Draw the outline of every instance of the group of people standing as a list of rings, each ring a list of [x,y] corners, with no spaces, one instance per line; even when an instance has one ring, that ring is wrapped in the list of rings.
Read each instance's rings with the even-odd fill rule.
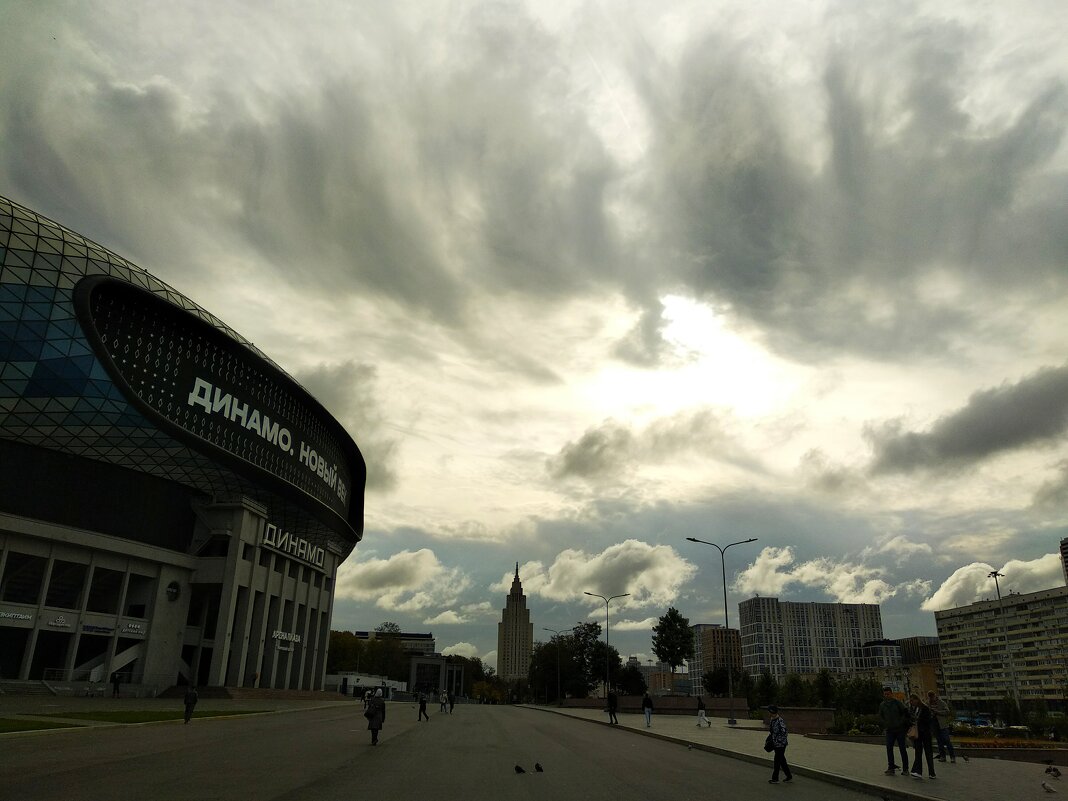
[[[933,691],[928,692],[926,704],[917,693],[910,693],[908,706],[894,696],[891,687],[883,687],[884,699],[879,708],[879,715],[885,728],[887,760],[886,775],[896,775],[900,767],[895,762],[895,747],[901,756],[901,775],[908,775],[922,780],[925,760],[929,779],[936,779],[934,761],[957,763],[950,735],[952,712],[948,704]],[[910,771],[906,740],[911,740],[914,754]],[[933,755],[932,734],[936,739],[939,748],[937,757]]]

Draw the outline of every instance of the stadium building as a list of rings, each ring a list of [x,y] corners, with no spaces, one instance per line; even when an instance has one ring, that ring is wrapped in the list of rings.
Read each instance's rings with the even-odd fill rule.
[[[336,571],[362,537],[365,464],[358,448],[343,428],[310,394],[245,339],[189,299],[128,261],[10,200],[0,197],[0,678],[62,683],[109,682],[115,675],[144,689],[181,685],[323,689]]]

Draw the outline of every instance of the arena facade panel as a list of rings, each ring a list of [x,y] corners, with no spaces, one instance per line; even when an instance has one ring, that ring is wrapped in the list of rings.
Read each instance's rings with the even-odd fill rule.
[[[365,463],[350,435],[316,399],[248,341],[188,298],[127,260],[11,200],[0,197],[0,679],[39,680],[71,688],[122,680],[147,692],[177,684],[321,690],[325,674],[336,571],[362,537]]]

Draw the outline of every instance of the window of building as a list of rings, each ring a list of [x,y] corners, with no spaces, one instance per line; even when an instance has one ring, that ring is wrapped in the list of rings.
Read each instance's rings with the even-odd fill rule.
[[[45,607],[79,610],[81,606],[88,566],[82,563],[76,563],[60,560],[54,560],[46,596]]]
[[[37,604],[40,597],[44,575],[48,561],[43,557],[13,552],[9,552],[0,584],[0,599],[6,602],[25,604]]]

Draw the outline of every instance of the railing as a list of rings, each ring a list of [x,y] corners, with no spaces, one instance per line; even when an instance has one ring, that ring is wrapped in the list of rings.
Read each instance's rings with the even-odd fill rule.
[[[43,671],[42,680],[56,695],[80,696],[104,696],[114,693],[114,684],[109,676],[106,680],[93,676],[99,671],[89,668],[73,669],[49,668]],[[120,678],[118,689],[119,697],[155,697],[160,693],[177,683],[174,674],[146,674],[138,677],[126,671],[117,671]]]

